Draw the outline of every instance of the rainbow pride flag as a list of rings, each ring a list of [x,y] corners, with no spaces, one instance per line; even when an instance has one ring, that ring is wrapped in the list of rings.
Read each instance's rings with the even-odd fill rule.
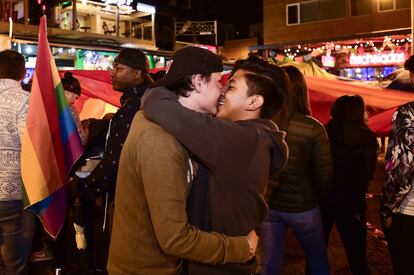
[[[41,220],[45,229],[52,237],[56,238],[65,220],[68,198],[66,187],[67,178],[72,166],[82,153],[83,149],[80,138],[69,107],[65,97],[64,92],[55,62],[51,52],[47,38],[47,31],[46,16],[42,16],[39,28],[39,38],[37,58],[26,122],[26,128],[23,139],[21,159],[22,171],[22,177],[24,185],[27,208],[37,214]]]

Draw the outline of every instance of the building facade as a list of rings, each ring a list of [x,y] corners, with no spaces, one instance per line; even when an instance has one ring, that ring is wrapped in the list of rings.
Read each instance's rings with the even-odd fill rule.
[[[263,0],[264,18],[264,44],[267,45],[275,44],[313,42],[319,42],[331,40],[342,40],[346,39],[385,35],[393,33],[409,32],[411,27],[410,0],[310,0],[306,1],[290,0]]]
[[[388,74],[396,69],[407,59],[411,52],[412,39],[411,34],[411,0],[289,0],[263,0],[264,28],[264,45],[252,46],[250,50],[262,50],[265,56],[281,61],[286,57],[293,61],[315,60],[320,65],[341,76],[364,80],[380,80]]]

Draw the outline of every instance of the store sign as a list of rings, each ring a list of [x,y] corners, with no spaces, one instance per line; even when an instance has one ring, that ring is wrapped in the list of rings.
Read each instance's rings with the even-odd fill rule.
[[[109,5],[110,4],[114,4],[118,6],[130,6],[130,4],[134,1],[132,0],[102,0],[105,4]]]
[[[322,56],[322,65],[325,67],[335,67],[335,63],[336,63],[335,57],[326,55],[327,56]]]
[[[405,53],[383,52],[384,53],[368,54],[370,53],[358,55],[352,54],[351,54],[349,58],[349,64],[352,66],[370,66],[389,65],[393,65],[403,63],[405,60]]]
[[[176,36],[185,35],[193,36],[196,35],[209,35],[216,34],[217,32],[217,26],[216,21],[188,21],[184,22],[176,22],[175,27],[176,33],[175,31]]]
[[[114,4],[112,5],[116,5],[119,7],[125,6],[130,7],[133,2],[133,0],[100,0],[103,2],[107,5]],[[155,6],[145,4],[141,3],[138,2],[136,8],[137,12],[138,11],[146,12],[151,14],[155,14],[156,11]]]

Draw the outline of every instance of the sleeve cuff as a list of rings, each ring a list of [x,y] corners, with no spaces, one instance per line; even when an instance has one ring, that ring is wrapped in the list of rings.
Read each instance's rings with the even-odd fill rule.
[[[244,236],[240,236],[236,237],[227,237],[225,240],[225,244],[226,248],[225,251],[225,255],[222,263],[220,264],[235,263],[242,263],[246,262],[251,258],[250,251],[250,246],[249,246],[247,238]]]

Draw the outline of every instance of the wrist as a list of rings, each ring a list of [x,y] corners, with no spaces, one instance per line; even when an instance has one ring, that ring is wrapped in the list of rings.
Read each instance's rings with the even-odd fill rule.
[[[252,259],[255,255],[255,251],[252,245],[252,244],[251,240],[247,237],[246,236],[247,243],[248,241],[249,251],[249,259]]]

